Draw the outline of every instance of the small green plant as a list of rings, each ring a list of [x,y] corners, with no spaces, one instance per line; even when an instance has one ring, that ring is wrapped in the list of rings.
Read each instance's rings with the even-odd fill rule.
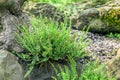
[[[107,35],[109,38],[115,38],[119,40],[120,40],[120,33],[111,33]]]
[[[19,34],[17,34],[18,42],[26,51],[27,53],[16,54],[25,61],[29,61],[31,62],[30,67],[28,71],[25,76],[25,77],[28,76],[34,67],[34,65],[41,63],[46,62],[50,60],[55,60],[55,61],[63,59],[63,60],[67,60],[67,57],[70,56],[74,58],[82,57],[85,53],[85,48],[87,45],[87,43],[82,36],[78,39],[77,40],[75,36],[71,36],[71,31],[70,27],[65,27],[68,26],[67,21],[64,22],[66,23],[58,23],[51,20],[53,19],[49,19],[40,17],[40,19],[33,18],[31,21],[32,29],[30,30],[25,26],[23,26],[20,28],[19,29],[21,33],[21,35]]]
[[[70,67],[66,66],[64,66],[64,68],[60,66],[59,65],[60,72],[58,72],[58,68],[57,70],[53,64],[51,64],[53,67],[56,73],[56,77],[52,77],[53,79],[53,80],[115,80],[113,78],[109,78],[109,79],[107,77],[107,73],[106,69],[105,64],[98,64],[98,62],[96,61],[90,62],[86,64],[85,63],[82,67],[81,65],[82,69],[82,71],[81,75],[78,75],[78,70],[76,70],[76,65],[77,65],[74,59],[70,58]]]
[[[77,65],[74,59],[69,57],[69,61],[70,67],[66,66],[62,67],[59,65],[58,66],[60,70],[59,72],[58,69],[56,69],[54,65],[51,63],[51,64],[55,71],[56,75],[56,77],[52,76],[53,80],[78,80],[78,74],[76,68]]]
[[[83,65],[82,73],[80,77],[79,76],[79,80],[107,80],[107,74],[105,65],[101,64],[100,64],[96,61],[92,62],[87,63],[87,65]]]

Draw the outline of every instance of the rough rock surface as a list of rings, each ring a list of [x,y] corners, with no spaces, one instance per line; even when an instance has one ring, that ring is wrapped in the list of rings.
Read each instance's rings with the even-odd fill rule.
[[[15,32],[19,32],[17,30],[17,26],[21,26],[19,25],[23,24],[23,20],[25,24],[26,22],[26,25],[30,27],[29,20],[28,21],[28,16],[24,13],[23,13],[21,8],[25,0],[1,0],[0,3],[0,28],[1,26],[0,33],[0,49],[5,49],[11,51],[13,50],[17,52],[22,52],[23,50],[18,44],[15,37]]]
[[[17,15],[21,15],[22,12],[21,7],[26,0],[1,0],[0,3],[0,8],[3,9],[9,10],[12,14]]]
[[[47,62],[38,66],[35,66],[32,72],[28,77],[29,78],[24,79],[27,80],[53,80],[51,76],[54,76],[55,78],[56,74],[54,70],[54,69],[49,62]],[[64,66],[68,66],[70,69],[70,67],[69,63],[68,65],[66,61],[65,63],[63,62],[55,62],[53,61],[52,63],[58,71],[59,73],[60,71],[58,66],[59,64],[62,68],[63,69],[66,67]],[[82,65],[79,61],[78,59],[77,63],[76,68],[79,76],[81,74],[82,66]],[[26,70],[28,70],[28,65],[25,63],[21,62],[23,64],[21,64],[23,67],[24,72],[25,74]]]
[[[24,8],[25,12],[26,12],[31,15],[31,14],[37,17],[41,15],[45,17],[51,18],[55,20],[62,21],[60,22],[64,21],[64,18],[65,16],[62,11],[59,11],[56,7],[51,5],[52,4],[44,3],[39,3],[29,2]]]
[[[97,6],[99,5],[97,5],[90,8],[87,8],[87,9],[84,7],[85,8],[76,14],[78,16],[75,18],[76,22],[74,22],[74,27],[76,27],[78,29],[82,29],[86,26],[89,26],[90,27],[90,31],[92,32],[103,33],[116,32],[120,32],[119,21],[120,21],[119,19],[120,3],[119,5],[120,1],[118,1],[120,0],[116,1],[112,0],[114,1],[108,1],[106,4],[102,5]]]
[[[0,47],[1,49],[5,49],[11,51],[13,50],[18,52],[22,52],[23,51],[22,47],[21,49],[16,40],[15,33],[18,32],[17,27],[18,24],[21,24],[18,22],[20,22],[17,17],[16,17],[12,15],[7,15],[3,17],[1,23],[1,24],[3,27],[3,29],[1,33],[0,34]]]
[[[73,27],[79,30],[83,29],[85,27],[89,27],[90,31],[92,32],[103,33],[116,32],[120,32],[119,22],[120,22],[119,18],[120,14],[119,12],[120,10],[119,4],[120,2],[119,0],[117,1],[112,0],[114,1],[110,2],[112,1],[107,1],[109,2],[103,5],[93,5],[93,3],[88,1],[87,1],[84,3],[72,4],[68,6],[67,6],[66,10],[63,10],[62,12],[56,8],[56,7],[46,3],[40,3],[32,5],[33,3],[29,4],[32,6],[26,7],[25,6],[25,10],[31,14],[39,16],[41,14],[48,17],[58,19],[62,21],[63,21],[63,17],[66,13],[68,16],[67,15],[68,20],[72,20],[72,27]],[[74,9],[72,10],[68,9],[70,8]],[[86,7],[89,6],[91,7]],[[83,7],[80,7],[81,6]]]
[[[114,76],[114,77],[118,79],[116,80],[119,80],[120,78],[120,47],[117,52],[117,54],[113,59],[109,60],[108,64],[107,62],[108,74],[109,78],[110,76]]]
[[[69,17],[73,22],[73,27],[75,27],[77,29],[83,29],[85,25],[86,27],[89,26],[90,26],[90,31],[95,32],[103,33],[114,32],[120,32],[120,27],[115,25],[116,24],[110,24],[105,21],[101,19],[102,11],[101,13],[101,8],[106,11],[110,11],[108,10],[114,7],[115,11],[116,10],[118,9],[118,13],[119,11],[119,6],[115,6],[113,5],[108,8],[107,4],[98,6],[92,6],[91,3],[86,3],[85,1],[84,7],[83,7],[76,13],[71,14]],[[1,24],[3,29],[0,36],[0,48],[2,49],[6,49],[11,51],[13,50],[19,52],[23,51],[22,50],[16,42],[15,39],[14,32],[17,32],[16,25],[17,24],[22,24],[20,23],[19,23],[22,18],[26,19],[24,14],[20,14],[21,18],[20,19],[18,18],[19,12],[21,12],[20,8],[15,8],[15,11],[13,11],[15,5],[14,4],[12,8],[6,8],[0,7],[0,26]],[[95,34],[88,32],[87,36],[84,36],[85,40],[88,37],[91,42],[87,48],[86,50],[91,53],[90,56],[94,56],[91,58],[98,59],[98,57],[100,61],[107,61],[116,55],[115,54],[114,50],[120,48],[120,42],[119,40],[115,40],[102,35],[96,34]],[[0,59],[0,80],[3,80],[4,78],[11,78],[8,80],[22,80],[22,72],[21,68],[17,62],[13,62],[17,60],[10,54],[10,57],[7,55],[9,55],[8,52],[1,50],[0,51],[0,55],[1,55]],[[45,4],[40,4],[32,5],[31,10],[27,10],[29,11],[36,16],[37,16],[40,14],[42,14],[44,16],[56,19],[58,19],[61,21],[63,21],[64,16],[64,12],[57,10],[57,8],[51,5],[44,3]],[[40,67],[36,66],[36,67],[28,78],[27,80],[50,80],[50,76],[54,74],[53,72],[53,68],[51,68],[49,64],[46,64]],[[114,75],[118,78],[119,78],[119,55],[117,57],[113,58],[109,65],[114,67],[108,69],[114,71]],[[72,30],[72,33],[78,33],[78,37],[83,34],[86,34],[82,31],[74,30]],[[23,71],[26,71],[26,64],[25,67],[23,63],[22,63],[25,70]],[[78,62],[79,67],[78,69],[82,67],[80,65]],[[25,0],[21,0],[21,3],[25,2],[23,1]],[[76,6],[80,5],[82,4],[75,4]],[[116,17],[120,18],[119,17],[120,14],[116,14],[119,15]],[[12,74],[12,69],[15,72],[13,73]],[[107,3],[110,5],[111,5],[111,3]],[[21,5],[17,6],[19,7]],[[1,65],[3,63],[5,64]],[[17,14],[15,13],[18,12]],[[114,15],[113,18],[115,17]],[[12,57],[12,59],[10,58],[11,57]],[[115,70],[118,69],[117,71]],[[15,71],[18,70],[17,72]],[[118,21],[120,20],[116,20]],[[3,54],[4,52],[4,56]],[[7,77],[6,76],[7,73]],[[103,13],[104,15],[104,12]],[[3,61],[4,60],[6,61]],[[10,61],[7,61],[8,60]],[[6,68],[7,67],[9,68]]]
[[[18,62],[17,59],[17,57],[16,57],[11,53],[7,51],[3,50],[0,50],[0,80],[23,80],[22,68]]]

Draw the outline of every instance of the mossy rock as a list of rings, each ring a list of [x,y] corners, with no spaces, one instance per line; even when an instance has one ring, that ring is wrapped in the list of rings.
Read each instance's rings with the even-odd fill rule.
[[[27,4],[29,6],[29,8],[27,7],[24,8],[25,11],[28,12],[28,13],[36,16],[42,15],[46,17],[55,19],[55,22],[57,20],[61,22],[64,21],[64,19],[66,19],[65,17],[65,14],[67,14],[68,13],[69,16],[66,16],[68,20],[72,20],[72,27],[76,28],[76,29],[81,30],[84,29],[85,26],[86,28],[92,27],[90,29],[91,32],[97,32],[97,33],[110,33],[110,32],[117,32],[120,33],[120,0],[117,0],[116,2],[113,0],[113,1],[109,1],[104,4],[102,4],[98,7],[98,5],[94,6],[91,4],[91,2],[85,2],[85,3],[73,4],[71,3],[72,4],[71,7],[68,7],[67,5],[65,11],[61,11],[56,7],[50,4],[47,3],[33,3],[33,2],[29,4]],[[73,10],[74,11],[74,9],[75,9],[75,12],[66,12],[66,11],[69,11],[69,10],[67,10],[67,8],[71,8],[70,10]],[[91,7],[86,7],[87,5]],[[73,5],[74,7],[72,7]],[[74,8],[74,9],[71,9]],[[77,7],[75,8],[75,7]],[[78,8],[78,7],[80,7]]]
[[[120,25],[120,7],[105,7],[101,8],[101,14],[100,12],[102,20],[106,21],[108,25],[116,25],[114,26]]]
[[[46,3],[38,3],[30,2],[24,7],[24,11],[33,16],[38,17],[41,15],[45,17],[51,18],[59,21],[64,21],[65,15],[64,16],[63,12],[59,11],[56,7],[50,4]]]
[[[107,31],[106,28],[106,27],[103,21],[99,19],[93,19],[95,20],[91,20],[89,26],[91,31],[94,32],[98,32],[103,31],[101,32],[105,31],[103,32]]]
[[[86,26],[90,27],[90,31],[94,32],[103,33],[116,32],[120,33],[120,1],[118,0],[117,2],[113,1],[110,1],[100,7],[92,8],[84,10],[82,10],[79,14],[79,16],[76,21],[77,21],[75,24],[81,23],[80,24],[76,26],[76,25],[74,26],[78,29],[82,29]]]

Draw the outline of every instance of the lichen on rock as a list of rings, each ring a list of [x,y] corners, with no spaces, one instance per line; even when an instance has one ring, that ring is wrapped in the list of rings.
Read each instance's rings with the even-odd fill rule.
[[[118,49],[117,54],[112,60],[109,60],[108,64],[107,62],[108,73],[107,73],[109,77],[112,76],[116,78],[118,80],[120,79],[120,49]]]
[[[63,21],[66,14],[68,15],[67,18],[72,21],[72,27],[76,29],[81,30],[85,28],[83,27],[91,27],[88,29],[92,32],[103,33],[116,32],[120,32],[120,18],[119,20],[120,14],[120,9],[119,4],[120,6],[119,0],[116,1],[112,0],[114,1],[105,0],[109,2],[104,2],[104,4],[95,5],[93,6],[91,1],[87,1],[83,3],[72,4],[72,3],[64,7],[66,8],[62,10],[64,11],[62,11],[58,10],[57,7],[47,3],[35,3],[31,2],[30,4],[33,4],[28,8],[29,7],[25,7],[25,10],[30,13],[36,16],[39,16],[40,14],[47,17],[53,18],[56,19],[54,20],[59,19],[59,21]],[[101,2],[104,0],[101,0],[97,2]],[[99,25],[94,25],[94,24],[98,24]],[[88,5],[89,7],[86,6]]]
[[[41,15],[48,18],[52,18],[52,19],[60,21],[64,21],[65,15],[64,16],[63,12],[59,11],[56,7],[50,4],[46,3],[39,3],[29,2],[24,8],[25,13],[26,12],[30,15],[38,17]]]
[[[102,19],[106,21],[108,25],[120,25],[120,7],[103,7],[105,8],[101,8],[103,9],[101,13],[102,15],[101,14]]]

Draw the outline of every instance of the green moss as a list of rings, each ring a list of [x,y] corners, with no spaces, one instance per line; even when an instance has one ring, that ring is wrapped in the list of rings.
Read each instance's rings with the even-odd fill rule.
[[[107,10],[103,9],[102,16],[102,20],[103,20],[107,23],[108,27],[109,25],[114,26],[120,26],[120,17],[119,19],[120,15],[120,7],[112,7]]]

